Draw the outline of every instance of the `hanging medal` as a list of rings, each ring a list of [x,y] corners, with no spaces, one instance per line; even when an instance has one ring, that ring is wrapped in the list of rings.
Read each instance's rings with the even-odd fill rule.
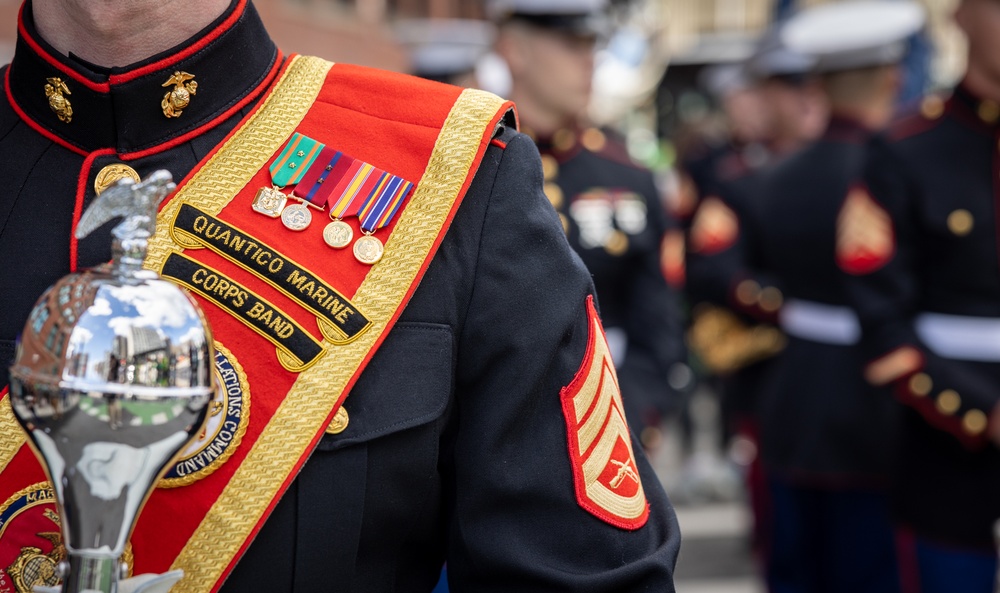
[[[344,155],[331,178],[339,180],[330,192],[333,199],[329,215],[332,220],[324,230],[324,241],[332,248],[343,249],[352,243],[354,232],[351,226],[342,219],[349,216],[356,216],[365,196],[372,191],[376,177],[374,173],[378,170],[372,165]]]
[[[358,213],[361,229],[364,235],[355,242],[353,250],[356,259],[362,263],[372,265],[380,260],[385,250],[382,241],[373,235],[376,231],[388,225],[410,194],[413,188],[413,184],[399,177],[379,171],[379,181]]]
[[[272,180],[272,186],[259,189],[251,206],[254,211],[273,218],[280,218],[285,227],[294,231],[303,231],[311,224],[312,216],[309,207],[302,202],[288,205],[289,196],[280,190],[286,187],[299,184],[309,171],[311,166],[324,149],[325,145],[299,133],[295,133],[286,146],[269,168]]]

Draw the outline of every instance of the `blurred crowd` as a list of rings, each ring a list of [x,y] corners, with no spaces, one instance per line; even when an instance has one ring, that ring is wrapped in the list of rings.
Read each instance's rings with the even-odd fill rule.
[[[568,239],[593,275],[630,422],[651,456],[658,455],[667,429],[677,431],[689,451],[691,393],[718,397],[718,458],[742,480],[754,517],[753,546],[769,591],[993,592],[998,568],[993,525],[1000,516],[1000,414],[1000,276],[996,208],[1000,153],[1000,1],[960,0],[954,19],[969,41],[968,69],[961,83],[945,93],[927,94],[925,15],[920,5],[906,0],[840,1],[797,11],[788,6],[742,58],[700,67],[696,82],[715,107],[662,140],[677,149],[673,160],[646,159],[655,172],[638,163],[621,125],[599,126],[587,114],[598,85],[631,84],[627,76],[595,75],[599,57],[617,42],[623,6],[596,0],[497,0],[488,5],[492,21],[420,21],[398,29],[418,75],[462,85],[485,87],[517,101],[522,131],[534,138],[542,157],[546,196],[562,221]]]

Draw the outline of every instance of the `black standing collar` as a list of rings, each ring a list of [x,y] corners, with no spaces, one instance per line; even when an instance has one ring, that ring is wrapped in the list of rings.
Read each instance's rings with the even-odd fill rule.
[[[228,10],[209,26],[181,45],[130,66],[102,69],[60,54],[38,35],[33,21],[30,0],[26,0],[19,17],[16,51],[4,79],[6,94],[21,117],[36,129],[57,142],[82,153],[111,148],[120,155],[153,152],[213,126],[232,115],[257,96],[276,74],[281,56],[249,0],[233,0]],[[164,86],[177,71],[193,75],[198,88],[178,117],[167,117],[161,104],[174,85]],[[59,78],[70,94],[62,93],[73,111],[68,122],[66,109],[62,110],[63,121],[50,104],[46,91],[53,78]]]
[[[949,111],[970,126],[984,132],[993,133],[1000,124],[1000,102],[988,99],[983,99],[976,95],[963,83],[957,86],[946,104]]]
[[[857,119],[843,114],[833,113],[830,118],[823,139],[828,141],[849,143],[854,144],[862,144],[875,132]]]

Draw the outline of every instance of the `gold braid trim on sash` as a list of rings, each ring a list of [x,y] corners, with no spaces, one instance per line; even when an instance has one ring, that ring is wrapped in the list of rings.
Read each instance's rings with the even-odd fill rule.
[[[483,91],[465,90],[454,105],[437,140],[424,175],[387,242],[383,259],[374,265],[355,295],[354,302],[368,314],[373,324],[370,330],[350,344],[336,347],[336,356],[326,356],[300,376],[221,494],[172,565],[172,569],[184,569],[185,577],[171,589],[175,593],[204,593],[213,589],[280,491],[282,485],[299,462],[309,453],[310,442],[325,429],[325,423],[357,370],[380,339],[417,278],[472,170],[486,130],[504,104],[502,100]],[[212,180],[214,166],[210,162],[203,170],[207,178]],[[265,108],[261,110],[261,126],[269,126]],[[292,133],[283,126],[279,142]],[[223,195],[234,195],[239,186]],[[183,201],[194,203],[189,195]]]
[[[25,442],[25,434],[22,428],[14,416],[9,395],[5,395],[0,402],[0,472],[7,466]]]

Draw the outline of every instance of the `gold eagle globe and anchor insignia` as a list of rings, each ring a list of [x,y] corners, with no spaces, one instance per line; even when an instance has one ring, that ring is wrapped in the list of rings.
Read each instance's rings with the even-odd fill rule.
[[[15,560],[6,570],[13,582],[16,593],[32,593],[34,586],[57,586],[60,582],[58,574],[58,564],[66,558],[66,549],[62,542],[60,528],[60,520],[53,510],[46,509],[43,516],[53,523],[52,531],[37,532],[36,536],[51,543],[52,550],[44,554],[42,549],[34,546],[24,546]]]
[[[61,532],[61,521],[56,511],[55,494],[49,482],[39,482],[15,493],[0,506],[0,593],[34,593],[34,587],[57,587],[61,583],[59,564],[65,560],[67,555]],[[130,541],[126,546],[121,558],[131,576],[134,556]]]
[[[168,87],[172,85],[175,87],[164,95],[161,105],[163,113],[167,118],[176,118],[181,116],[184,109],[188,107],[192,96],[196,95],[198,83],[193,80],[195,76],[182,71],[177,71],[161,86]]]
[[[47,83],[44,87],[44,91],[51,109],[55,113],[59,120],[65,123],[70,123],[72,119],[73,113],[71,102],[64,96],[72,94],[65,82],[59,77],[47,78]]]

